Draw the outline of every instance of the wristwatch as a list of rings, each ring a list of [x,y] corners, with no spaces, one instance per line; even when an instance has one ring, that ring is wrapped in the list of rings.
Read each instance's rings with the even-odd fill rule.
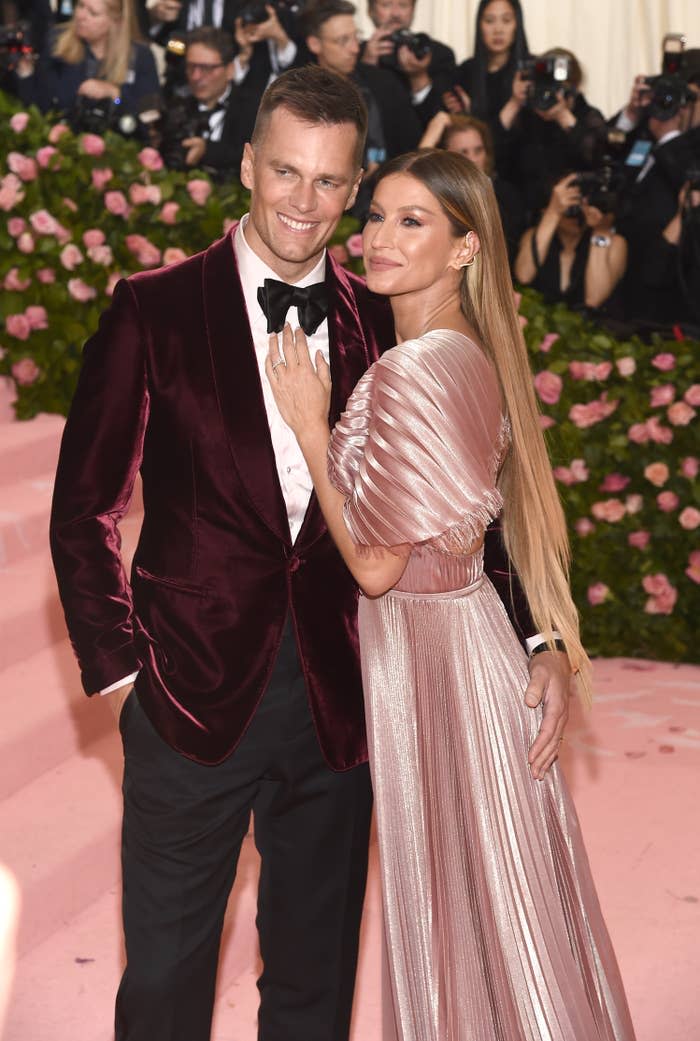
[[[591,243],[597,247],[606,248],[610,247],[612,240],[612,236],[605,234],[595,234],[591,236]]]

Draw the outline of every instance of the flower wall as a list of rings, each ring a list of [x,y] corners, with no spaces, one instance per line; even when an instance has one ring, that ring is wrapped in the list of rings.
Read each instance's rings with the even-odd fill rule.
[[[619,341],[562,307],[545,307],[536,294],[525,292],[519,304],[554,470],[569,524],[573,554],[572,580],[588,647],[593,654],[636,655],[669,660],[700,661],[697,633],[700,610],[700,492],[697,412],[700,405],[698,345],[684,341],[646,345],[639,340]],[[18,111],[15,101],[0,93],[0,142],[4,158],[0,173],[0,372],[16,382],[18,418],[29,419],[40,411],[67,413],[78,373],[82,345],[94,329],[119,277],[174,262],[206,247],[247,209],[247,195],[238,183],[215,186],[202,172],[180,173],[166,170],[157,152],[115,136],[74,135],[62,124],[50,124],[37,111]],[[355,221],[343,219],[330,248],[337,260],[360,270],[361,242]]]

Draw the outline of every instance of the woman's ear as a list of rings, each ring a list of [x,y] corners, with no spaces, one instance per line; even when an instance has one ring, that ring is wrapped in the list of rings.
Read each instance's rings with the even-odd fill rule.
[[[477,234],[473,231],[469,231],[464,237],[459,239],[449,266],[457,270],[466,267],[471,266],[480,250],[480,241]]]

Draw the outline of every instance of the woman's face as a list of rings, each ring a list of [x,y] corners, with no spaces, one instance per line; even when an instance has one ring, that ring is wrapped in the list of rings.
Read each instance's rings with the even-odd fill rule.
[[[74,15],[74,22],[77,34],[86,44],[90,45],[101,42],[107,38],[115,20],[108,12],[106,0],[78,0]]]
[[[508,0],[491,0],[484,10],[480,22],[481,35],[487,51],[493,56],[499,56],[509,53],[514,43],[517,29],[517,21],[515,11]]]
[[[363,236],[363,252],[368,286],[371,291],[390,296],[399,296],[431,290],[442,284],[450,291],[458,285],[459,252],[464,242],[463,236],[455,236],[449,221],[433,193],[409,173],[396,173],[386,177],[376,186]]]
[[[461,130],[453,131],[450,135],[446,146],[448,150],[462,155],[474,163],[481,172],[486,172],[487,154],[481,134],[474,128]]]

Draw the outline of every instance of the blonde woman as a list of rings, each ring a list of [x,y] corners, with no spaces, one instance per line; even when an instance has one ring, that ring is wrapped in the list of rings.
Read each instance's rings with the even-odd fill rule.
[[[568,547],[564,521],[538,419],[530,371],[515,308],[503,236],[491,182],[466,159],[445,150],[402,156],[381,168],[363,238],[368,287],[390,299],[399,341],[359,381],[333,434],[328,431],[329,370],[319,353],[313,365],[302,333],[272,336],[266,372],[283,416],[301,444],[330,531],[363,592],[359,609],[361,658],[382,867],[388,978],[383,1041],[395,1036],[403,1041],[632,1041],[634,1033],[615,959],[595,893],[574,809],[556,761],[540,780],[533,778],[526,758],[537,727],[519,695],[527,679],[526,657],[481,564],[484,529],[501,510],[506,546],[521,578],[534,620],[551,643],[559,631],[584,700],[590,696],[589,668],[568,583]]]
[[[96,100],[112,100],[123,111],[137,112],[142,100],[158,94],[159,85],[155,62],[148,46],[138,41],[138,30],[131,0],[78,0],[73,17],[53,35],[47,53],[40,57],[36,67],[31,62],[23,61],[17,70],[17,92],[24,102],[35,104],[44,111],[71,112],[79,95]]]

